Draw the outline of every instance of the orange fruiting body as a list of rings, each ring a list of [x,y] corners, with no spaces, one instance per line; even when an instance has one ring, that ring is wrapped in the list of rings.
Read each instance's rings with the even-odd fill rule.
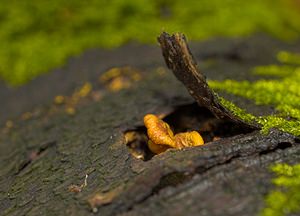
[[[162,145],[153,143],[150,139],[148,142],[148,146],[151,152],[156,153],[154,154],[159,154],[165,151],[171,147],[167,145]]]
[[[201,136],[198,132],[194,131],[182,133],[179,133],[174,136],[174,134],[170,127],[167,123],[160,119],[156,115],[150,114],[144,115],[144,124],[147,129],[148,139],[149,137],[148,145],[149,149],[154,153],[158,154],[164,152],[169,148],[173,148],[180,149],[186,147],[196,146],[203,145],[204,142]]]
[[[147,129],[147,133],[149,138],[154,144],[161,145],[168,145],[172,147],[175,147],[174,140],[174,135],[172,130],[171,130],[169,125],[160,119],[156,116],[152,114],[147,114],[144,118],[144,123]]]

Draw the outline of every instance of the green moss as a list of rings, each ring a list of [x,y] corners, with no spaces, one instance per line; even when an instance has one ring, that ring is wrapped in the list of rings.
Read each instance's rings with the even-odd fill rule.
[[[225,99],[221,97],[217,98],[219,99],[220,103],[228,109],[236,116],[238,116],[238,117],[246,122],[250,123],[256,121],[256,117],[255,116],[248,113],[244,110],[238,107],[234,104],[232,102],[228,101]]]
[[[68,56],[79,54],[85,49],[92,47],[115,47],[132,40],[148,43],[153,43],[158,34],[163,30],[184,32],[193,40],[199,40],[214,36],[243,36],[257,31],[264,32],[286,39],[291,39],[299,36],[300,23],[298,13],[284,1],[278,0],[253,0],[246,4],[242,1],[228,0],[221,1],[217,0],[208,0],[196,1],[188,0],[184,1],[176,0],[155,0],[151,1],[143,0],[119,0],[109,1],[103,0],[81,1],[77,0],[63,1],[55,0],[51,1],[26,0],[22,1],[10,1],[0,5],[0,77],[13,85],[19,85],[48,70],[63,64]]]
[[[273,179],[273,183],[278,187],[272,191],[267,195],[266,200],[266,208],[263,209],[261,213],[262,216],[282,216],[294,213],[300,213],[300,164],[292,166],[285,164],[278,164],[272,167],[272,171],[276,173],[277,177]]]
[[[268,65],[266,66],[258,66],[253,69],[253,74],[263,76],[267,76],[284,77],[289,76],[293,73],[298,73],[298,72],[300,69],[300,68],[295,68],[294,66],[286,65],[280,65],[282,66],[276,65]]]
[[[253,100],[259,105],[271,105],[275,107],[277,112],[276,114],[268,116],[257,116],[255,120],[262,125],[262,130],[265,134],[270,128],[276,127],[283,131],[288,132],[297,136],[300,136],[300,96],[299,92],[300,78],[300,67],[287,65],[280,66],[272,65],[270,66],[264,66],[255,68],[253,73],[257,74],[278,76],[282,78],[280,79],[269,80],[263,79],[253,82],[246,81],[240,82],[232,80],[226,80],[221,82],[217,81],[210,81],[209,83],[211,87],[217,90],[221,90]],[[287,54],[290,56],[297,56],[294,54]],[[236,112],[236,108],[232,109],[235,114]],[[290,62],[295,64],[295,61]]]
[[[284,51],[282,51],[277,54],[277,58],[280,62],[288,64],[298,64],[299,66],[300,62],[300,55],[298,54],[288,52]]]
[[[296,136],[300,136],[300,121],[298,120],[288,120],[282,117],[274,116],[262,116],[264,117],[259,117],[257,118],[257,122],[262,125],[262,127],[261,131],[263,134],[267,134],[271,128],[277,128],[281,130],[282,131],[292,134]]]
[[[219,97],[220,102],[236,116],[237,116],[241,119],[246,122],[251,123],[255,122],[260,124],[262,127],[261,131],[264,135],[268,133],[270,129],[275,127],[280,129],[281,130],[292,134],[298,136],[300,136],[300,121],[296,120],[292,121],[293,120],[287,120],[281,117],[275,116],[261,116],[257,117],[248,113],[244,110],[238,107],[234,104],[232,102],[228,101],[221,97]],[[289,108],[287,111],[287,115],[294,111],[294,109]],[[299,110],[295,110],[295,111],[298,116],[299,114]]]

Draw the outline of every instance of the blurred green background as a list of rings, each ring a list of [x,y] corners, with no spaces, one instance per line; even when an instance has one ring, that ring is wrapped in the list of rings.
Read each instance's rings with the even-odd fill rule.
[[[223,36],[244,36],[258,32],[266,33],[284,40],[292,40],[298,38],[300,31],[300,0],[253,0],[249,1],[233,0],[147,0],[93,0],[89,1],[71,0],[53,0],[49,1],[27,0],[20,1],[12,0],[0,5],[0,78],[10,85],[15,86],[21,85],[37,76],[63,64],[68,57],[78,54],[88,48],[97,47],[114,48],[130,41],[135,41],[145,43],[154,43],[158,34],[163,30],[172,32],[177,31],[184,32],[191,40],[202,40],[210,37]]]

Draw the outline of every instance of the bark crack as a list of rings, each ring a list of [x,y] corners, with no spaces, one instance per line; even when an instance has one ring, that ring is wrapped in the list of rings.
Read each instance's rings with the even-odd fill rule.
[[[31,151],[27,157],[19,166],[15,174],[16,175],[20,174],[23,170],[24,170],[35,160],[39,157],[46,151],[50,148],[51,148],[56,145],[56,141],[49,141],[51,142],[46,142],[40,146],[40,147],[36,149]]]
[[[184,171],[171,171],[161,176],[157,184],[153,186],[150,193],[146,195],[141,199],[133,203],[122,211],[117,214],[119,215],[125,214],[134,209],[135,206],[143,203],[155,195],[159,194],[163,190],[168,187],[177,187],[191,180],[195,175],[199,174],[203,175],[210,170],[219,166],[226,165],[230,164],[237,160],[241,159],[245,159],[253,157],[259,157],[262,155],[271,154],[280,150],[286,150],[293,147],[299,143],[294,142],[293,143],[294,139],[290,139],[289,141],[283,142],[280,141],[274,145],[270,145],[265,149],[258,150],[253,152],[249,152],[248,154],[243,154],[238,152],[234,155],[229,156],[222,161],[220,161],[208,167],[204,167],[203,165],[196,166],[192,171],[182,170]]]

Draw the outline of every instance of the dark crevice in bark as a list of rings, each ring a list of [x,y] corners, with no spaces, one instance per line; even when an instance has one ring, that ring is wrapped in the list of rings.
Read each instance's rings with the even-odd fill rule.
[[[270,149],[260,152],[259,155],[263,155],[268,154],[280,149],[281,150],[283,150],[289,148],[293,146],[293,144],[289,142],[281,142],[274,148]]]
[[[295,138],[294,141],[296,143],[300,143],[300,138]]]
[[[56,145],[56,141],[49,141],[51,142],[46,142],[43,144],[40,145],[42,146],[35,150],[32,150],[27,157],[27,159],[21,163],[17,170],[18,171],[14,174],[17,175],[19,174],[24,170],[35,160],[42,154],[50,148]]]
[[[179,185],[183,184],[188,181],[193,177],[195,173],[176,172],[173,172],[166,175],[161,178],[159,184],[153,188],[152,192],[152,196],[154,194],[158,194],[161,190],[167,187],[175,187]]]
[[[180,106],[173,108],[175,110],[162,119],[169,124],[172,130],[175,134],[177,133],[191,131],[198,131],[203,138],[205,143],[210,143],[216,140],[235,136],[241,134],[246,134],[250,133],[254,131],[254,129],[245,125],[241,125],[226,119],[219,119],[214,116],[210,110],[204,107],[200,107],[198,104],[194,103]],[[143,126],[139,126],[134,130],[126,131],[124,135],[131,133],[131,138],[127,141],[127,145],[131,154],[135,157],[146,161],[151,159],[155,155],[151,153],[147,146],[148,139],[147,134],[147,129]]]

